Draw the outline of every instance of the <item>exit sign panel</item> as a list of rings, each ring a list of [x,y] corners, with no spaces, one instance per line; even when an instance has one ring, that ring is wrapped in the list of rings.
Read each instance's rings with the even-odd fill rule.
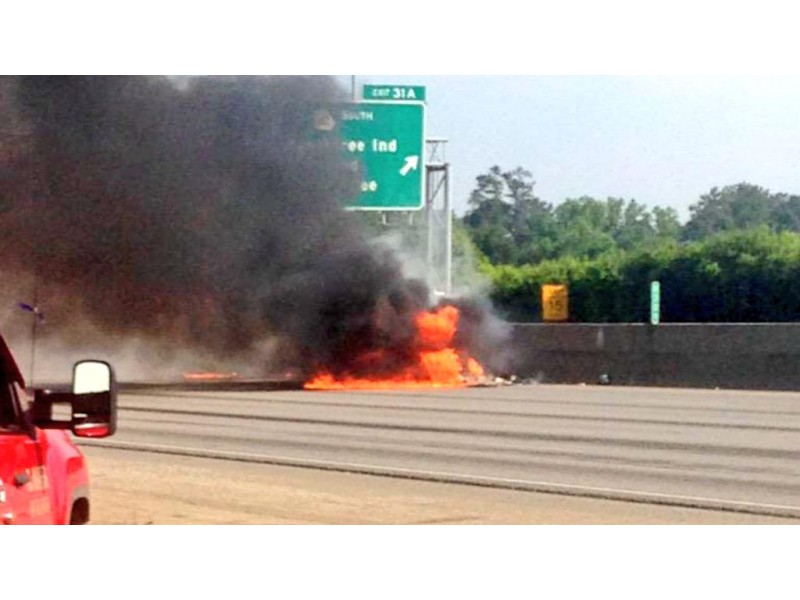
[[[369,101],[425,101],[425,86],[383,85],[364,85],[362,92],[364,100]]]
[[[349,199],[347,208],[357,210],[416,210],[422,208],[424,201],[424,104],[417,102],[361,102],[332,105],[317,109],[314,116],[315,128],[317,132],[326,136],[337,136],[345,157],[361,175],[360,193],[357,198]]]

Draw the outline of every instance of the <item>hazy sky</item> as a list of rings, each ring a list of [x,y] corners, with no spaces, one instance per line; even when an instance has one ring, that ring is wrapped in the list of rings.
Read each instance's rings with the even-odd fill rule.
[[[721,187],[745,181],[778,192],[800,194],[800,76],[436,76],[355,76],[358,90],[364,83],[411,84],[427,86],[427,135],[449,139],[447,157],[452,166],[453,200],[456,211],[462,213],[477,176],[496,164],[505,170],[521,166],[534,173],[536,195],[552,204],[578,196],[633,198],[645,204],[675,207],[683,221],[689,216],[688,208],[713,186]],[[351,76],[341,76],[342,83],[350,89]]]
[[[648,205],[673,206],[685,220],[690,205],[711,188],[746,181],[779,192],[800,194],[800,72],[796,58],[797,22],[794,5],[783,0],[723,3],[699,0],[672,0],[664,2],[568,0],[524,3],[496,0],[489,7],[411,0],[398,4],[354,0],[329,4],[299,0],[269,7],[232,0],[221,9],[214,3],[193,5],[190,19],[182,3],[153,3],[158,18],[139,4],[89,2],[47,4],[47,19],[42,19],[40,3],[12,3],[3,15],[9,23],[36,23],[36,44],[27,27],[10,27],[0,39],[6,73],[293,74],[451,72],[458,76],[359,75],[356,82],[425,84],[428,97],[427,134],[449,138],[449,158],[452,164],[455,206],[462,211],[476,176],[496,164],[507,170],[521,165],[533,172],[538,196],[552,203],[580,195],[632,197]],[[126,28],[104,26],[105,20],[125,22]],[[343,85],[350,86],[350,75],[342,75]],[[140,32],[148,31],[145,45]]]

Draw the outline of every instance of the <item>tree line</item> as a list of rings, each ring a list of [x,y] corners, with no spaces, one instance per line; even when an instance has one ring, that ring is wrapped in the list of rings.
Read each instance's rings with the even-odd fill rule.
[[[476,187],[469,196],[469,209],[459,222],[493,284],[493,299],[499,310],[510,320],[533,321],[541,319],[540,288],[545,283],[567,283],[570,291],[570,320],[581,322],[634,322],[647,320],[649,308],[649,281],[658,280],[662,285],[662,322],[747,322],[800,320],[800,196],[774,192],[746,182],[712,189],[690,207],[690,219],[682,225],[674,208],[655,207],[651,209],[632,199],[582,197],[567,200],[555,206],[536,198],[531,173],[521,167],[507,172],[496,166],[477,178]]]

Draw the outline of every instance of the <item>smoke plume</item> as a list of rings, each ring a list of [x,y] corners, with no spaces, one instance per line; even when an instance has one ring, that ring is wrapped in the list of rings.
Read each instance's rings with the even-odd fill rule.
[[[341,209],[343,199],[354,197],[360,181],[343,159],[339,143],[314,140],[311,105],[347,100],[333,79],[312,77],[207,77],[191,79],[180,87],[162,77],[91,77],[0,77],[0,272],[10,281],[35,280],[37,300],[49,314],[48,333],[85,344],[100,335],[119,340],[130,336],[177,348],[196,348],[226,361],[245,356],[266,339],[279,339],[279,357],[310,372],[323,368],[334,373],[358,370],[357,357],[379,348],[400,362],[406,360],[413,331],[413,313],[428,306],[428,290],[419,282],[405,278],[395,254],[377,249],[364,238],[351,215]],[[78,325],[88,318],[92,327]]]

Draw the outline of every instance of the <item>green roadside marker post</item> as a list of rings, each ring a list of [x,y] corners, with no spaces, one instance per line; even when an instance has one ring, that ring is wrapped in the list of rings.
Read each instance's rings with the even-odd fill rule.
[[[650,323],[653,325],[658,325],[660,321],[660,296],[661,290],[659,281],[653,281],[650,285]]]

